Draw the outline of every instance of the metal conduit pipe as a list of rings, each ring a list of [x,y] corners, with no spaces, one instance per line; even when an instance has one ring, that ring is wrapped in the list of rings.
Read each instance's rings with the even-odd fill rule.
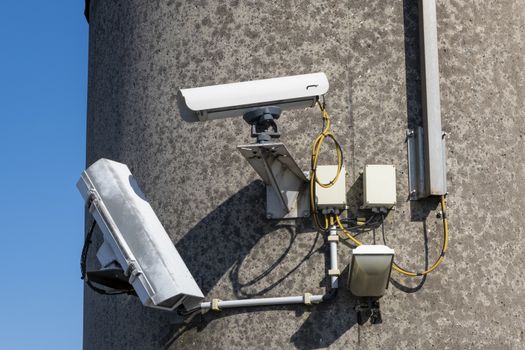
[[[223,309],[244,307],[261,306],[285,305],[296,304],[305,304],[308,297],[302,296],[275,297],[267,298],[246,299],[236,300],[229,300],[225,301],[219,300],[216,302],[216,306],[219,310]],[[310,298],[309,303],[316,304],[322,302],[322,295],[311,295]],[[213,302],[207,302],[201,303],[201,310],[210,310],[213,306]]]
[[[339,278],[338,273],[338,260],[337,256],[338,240],[329,240],[330,254],[330,271],[337,273],[337,275],[331,274],[330,275],[331,288],[338,288],[338,282]],[[337,231],[337,227],[334,225],[332,225],[329,230],[329,237],[338,237]]]
[[[308,305],[313,304],[317,304],[334,299],[337,294],[339,275],[330,275],[334,270],[338,272],[337,249],[338,240],[333,239],[329,239],[330,255],[330,268],[329,272],[330,278],[330,287],[327,293],[323,295],[313,295],[309,293],[305,293],[304,295],[294,296],[275,297],[247,299],[233,300],[228,300],[212,299],[212,301],[206,302],[202,302],[200,305],[201,312],[205,312],[211,310],[218,311],[225,309],[247,307],[285,305],[300,304],[304,304]],[[335,224],[329,228],[329,237],[338,237]]]

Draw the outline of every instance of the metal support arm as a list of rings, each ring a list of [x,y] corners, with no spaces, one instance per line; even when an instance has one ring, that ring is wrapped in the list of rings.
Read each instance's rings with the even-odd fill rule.
[[[267,218],[272,219],[289,219],[310,216],[308,196],[308,180],[294,160],[286,148],[283,143],[261,143],[259,144],[242,145],[237,148],[265,183],[267,187]]]

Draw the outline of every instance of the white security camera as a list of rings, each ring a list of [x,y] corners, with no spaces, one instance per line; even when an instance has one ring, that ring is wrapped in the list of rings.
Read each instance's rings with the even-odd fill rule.
[[[179,90],[179,107],[183,120],[190,122],[194,122],[242,116],[249,112],[259,108],[276,107],[282,110],[310,107],[314,106],[321,96],[327,93],[329,86],[328,80],[325,73],[316,73],[243,82],[185,89]]]
[[[95,220],[103,234],[104,242],[96,253],[102,268],[101,272],[110,271],[120,268],[123,273],[117,274],[123,277],[125,284],[129,283],[145,306],[171,310],[182,304],[187,309],[194,307],[204,298],[202,293],[158,218],[126,165],[106,159],[100,159],[83,172],[77,186]],[[112,287],[120,282],[106,283],[100,282],[100,277],[98,280],[85,281],[89,283],[93,282]],[[88,280],[91,274],[87,273]]]

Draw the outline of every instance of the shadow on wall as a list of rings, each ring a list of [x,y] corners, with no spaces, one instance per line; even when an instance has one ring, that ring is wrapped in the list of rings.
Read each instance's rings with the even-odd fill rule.
[[[298,235],[303,231],[312,232],[312,228],[304,226],[305,222],[301,220],[289,222],[270,221],[266,219],[265,206],[266,190],[263,181],[254,181],[231,197],[210,213],[193,228],[177,243],[176,247],[205,295],[209,293],[227,271],[236,297],[241,298],[263,296],[285,280],[313,255],[320,252],[325,254],[325,269],[328,269],[328,246],[320,244],[323,238],[319,233],[315,238],[300,260],[273,283],[255,292],[250,288],[271,273],[285,258],[292,248]],[[169,348],[186,332],[192,329],[199,331],[205,328],[210,322],[219,318],[240,314],[271,310],[294,310],[299,317],[304,312],[310,312],[308,319],[290,339],[299,349],[314,349],[329,346],[357,322],[354,310],[355,303],[350,295],[340,287],[338,303],[334,302],[308,307],[301,305],[232,309],[222,313],[209,312],[203,315],[198,313],[185,319],[180,318],[173,321],[162,342],[165,348]],[[289,234],[289,240],[281,255],[264,271],[250,281],[242,284],[239,280],[239,269],[246,257],[261,238],[277,229],[285,229]],[[320,321],[330,318],[337,319],[326,329],[319,329]],[[324,279],[318,285],[322,287],[328,285],[328,280]]]
[[[275,222],[266,220],[265,215],[265,188],[262,181],[254,181],[231,197],[210,213],[194,227],[177,243],[176,247],[204,294],[208,294],[225,273],[237,262],[245,257],[256,243],[265,235],[279,228]]]
[[[250,288],[270,274],[286,257],[292,248],[299,234],[304,231],[312,233],[313,229],[305,228],[302,220],[281,222],[266,219],[266,189],[264,183],[258,180],[243,188],[210,213],[177,242],[176,247],[204,294],[208,294],[229,269],[229,275],[236,297],[241,298],[260,296],[270,291],[292,274],[314,254],[318,252],[317,244],[322,238],[318,234],[302,259],[284,275],[271,284],[258,291],[254,291]],[[285,230],[289,235],[289,241],[281,255],[262,272],[250,281],[241,283],[239,277],[239,272],[244,260],[260,239],[277,230]]]
[[[325,348],[332,344],[350,329],[357,324],[358,320],[355,310],[358,300],[350,294],[346,287],[346,283],[348,274],[347,268],[340,274],[339,289],[336,301],[317,305],[310,309],[310,313],[308,318],[292,336],[290,340],[297,349],[302,349],[309,350]],[[328,284],[328,280],[326,277],[322,285]],[[328,269],[328,259],[325,259],[326,264],[325,268]]]
[[[304,263],[313,255],[321,250],[323,248],[316,248],[317,244],[322,238],[318,232],[310,247],[301,260],[286,273],[271,284],[257,291],[249,291],[249,288],[253,286],[260,281],[272,273],[284,260],[292,248],[300,231],[300,226],[296,227],[289,225],[276,225],[275,229],[285,229],[289,235],[289,242],[280,256],[267,268],[261,273],[247,282],[241,283],[239,277],[239,271],[243,264],[244,258],[240,258],[235,262],[233,267],[230,272],[230,280],[237,298],[250,298],[263,296],[280,284],[295,272]]]
[[[308,307],[304,305],[289,305],[230,309],[225,312],[219,313],[197,314],[186,321],[182,324],[173,325],[169,337],[164,343],[164,349],[172,348],[176,341],[186,332],[194,329],[198,332],[202,330],[212,321],[225,317],[230,317],[238,315],[256,313],[266,311],[295,311],[295,317],[299,317],[309,311],[309,317],[291,337],[290,342],[298,349],[306,349],[304,350],[326,348],[332,344],[357,323],[357,317],[354,310],[356,303],[347,291],[343,291],[341,298],[350,298],[343,303],[332,302]],[[326,324],[327,319],[331,320],[330,324]]]
[[[404,41],[405,55],[405,69],[406,89],[407,111],[407,126],[410,130],[422,124],[422,91],[421,87],[422,85],[421,75],[419,33],[419,17],[418,0],[403,0]]]

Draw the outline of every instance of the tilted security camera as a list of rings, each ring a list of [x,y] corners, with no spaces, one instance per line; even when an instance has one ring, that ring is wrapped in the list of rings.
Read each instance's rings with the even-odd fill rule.
[[[126,165],[106,159],[100,159],[83,172],[77,186],[90,211],[103,234],[103,242],[96,254],[101,266],[99,271],[85,271],[85,260],[90,242],[92,230],[88,234],[82,256],[83,274],[82,278],[96,291],[106,294],[120,294],[124,288],[128,294],[136,294],[145,306],[169,310],[173,310],[180,305],[189,308],[199,304],[203,297],[202,293],[158,218]],[[93,286],[92,282],[110,289]]]

